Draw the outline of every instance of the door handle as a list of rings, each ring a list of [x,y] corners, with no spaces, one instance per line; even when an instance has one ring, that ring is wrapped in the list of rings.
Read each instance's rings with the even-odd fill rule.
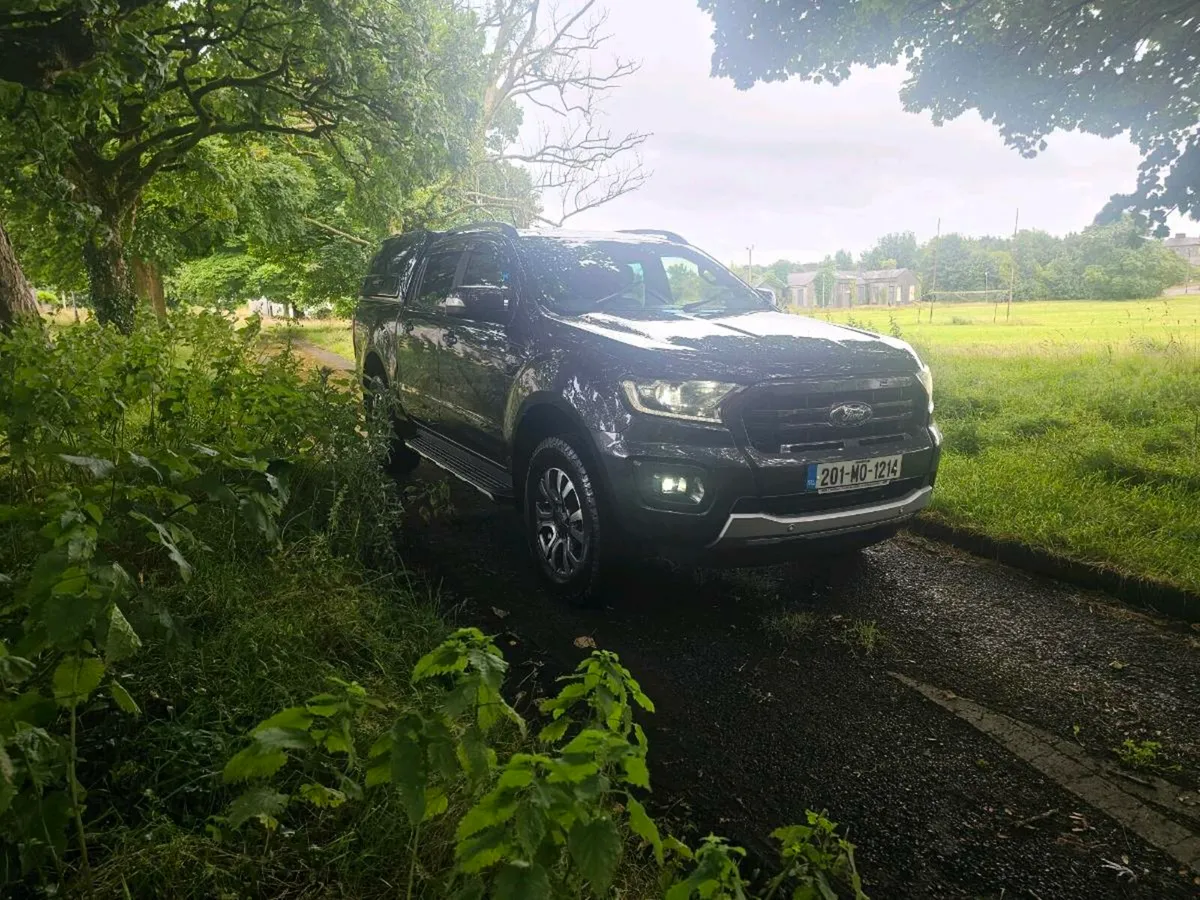
[[[458,341],[457,335],[454,332],[448,331],[444,333],[444,343],[448,346],[454,346]]]

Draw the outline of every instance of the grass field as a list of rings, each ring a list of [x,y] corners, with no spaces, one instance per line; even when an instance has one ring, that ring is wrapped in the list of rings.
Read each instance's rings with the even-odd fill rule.
[[[281,340],[286,340],[289,331],[293,338],[306,341],[329,350],[349,360],[354,360],[354,352],[349,320],[338,319],[302,319],[292,322],[267,327]]]
[[[914,344],[935,371],[936,418],[946,434],[946,453],[930,515],[1001,538],[1012,538],[1131,574],[1161,579],[1192,590],[1200,590],[1200,296],[1128,302],[1054,302],[1014,304],[1010,321],[1002,305],[942,305],[934,309],[932,325],[928,306],[824,311],[818,316],[900,336]]]

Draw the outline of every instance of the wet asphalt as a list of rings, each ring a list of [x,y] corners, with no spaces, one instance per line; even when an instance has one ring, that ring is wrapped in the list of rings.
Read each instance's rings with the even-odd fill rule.
[[[1198,875],[1067,791],[966,722],[897,681],[892,672],[944,689],[1065,739],[1103,761],[1127,738],[1159,743],[1154,772],[1129,773],[1131,782],[1165,775],[1172,793],[1192,802],[1200,766],[1200,631],[1131,610],[1110,599],[994,564],[941,545],[903,536],[865,552],[851,565],[795,564],[755,570],[691,571],[652,562],[623,570],[600,609],[578,610],[558,603],[541,590],[521,538],[517,514],[454,482],[454,511],[426,523],[415,516],[401,543],[406,566],[440,592],[455,619],[496,633],[514,666],[510,679],[526,705],[587,654],[579,637],[619,653],[658,707],[644,722],[650,738],[655,807],[675,827],[698,837],[712,831],[742,842],[758,860],[771,856],[770,829],[801,820],[806,809],[822,810],[847,828],[872,898],[1200,898]],[[442,474],[423,465],[416,479],[440,480]]]

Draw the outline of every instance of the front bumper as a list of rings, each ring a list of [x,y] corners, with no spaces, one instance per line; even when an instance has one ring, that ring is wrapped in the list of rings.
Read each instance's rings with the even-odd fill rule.
[[[713,549],[769,543],[816,537],[828,537],[871,530],[882,526],[898,524],[912,517],[930,504],[933,488],[925,485],[898,499],[865,506],[854,506],[830,511],[789,516],[777,516],[764,513],[734,513],[729,516],[720,534],[709,546]]]
[[[901,443],[878,448],[849,446],[838,452],[801,457],[767,456],[743,447],[729,431],[644,418],[622,433],[592,433],[610,508],[631,548],[719,564],[751,564],[794,558],[842,546],[861,545],[884,539],[929,504],[940,460],[940,434],[934,425],[916,429]],[[819,494],[807,489],[807,468],[811,463],[896,454],[904,456],[900,477],[887,485],[832,494]],[[706,499],[695,510],[667,509],[648,501],[638,476],[648,468],[703,472]]]

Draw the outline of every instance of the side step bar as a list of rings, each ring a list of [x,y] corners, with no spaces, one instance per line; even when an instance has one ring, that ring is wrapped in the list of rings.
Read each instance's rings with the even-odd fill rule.
[[[434,464],[478,490],[493,500],[500,501],[514,500],[515,496],[511,477],[508,472],[470,450],[421,428],[416,435],[405,440],[406,446]]]

